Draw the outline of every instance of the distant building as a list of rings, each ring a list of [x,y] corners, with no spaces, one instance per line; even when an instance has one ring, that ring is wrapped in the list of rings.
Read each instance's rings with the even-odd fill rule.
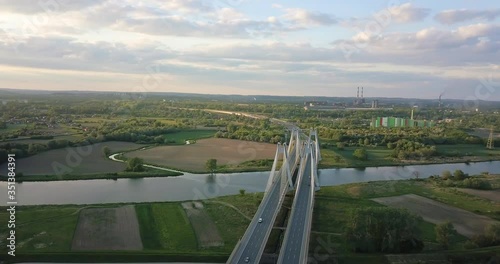
[[[391,128],[398,127],[433,127],[435,124],[435,122],[431,120],[414,120],[410,118],[406,118],[386,117],[376,117],[378,118],[373,118],[371,123],[370,126],[374,128],[383,127]]]
[[[379,101],[377,100],[373,100],[372,103],[372,108],[378,108]]]

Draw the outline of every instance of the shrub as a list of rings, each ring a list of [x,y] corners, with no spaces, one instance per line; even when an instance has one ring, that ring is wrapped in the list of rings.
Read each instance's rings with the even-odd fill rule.
[[[468,178],[462,181],[462,187],[467,188],[483,190],[491,190],[492,188],[492,186],[490,182],[488,181],[475,178]]]

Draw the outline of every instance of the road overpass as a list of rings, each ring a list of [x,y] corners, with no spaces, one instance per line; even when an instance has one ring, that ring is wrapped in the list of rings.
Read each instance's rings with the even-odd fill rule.
[[[306,136],[302,131],[294,127],[291,131],[290,144],[278,144],[274,162],[264,197],[257,211],[245,233],[236,246],[226,263],[259,263],[273,226],[286,194],[290,190],[297,189],[292,208],[292,212],[285,236],[283,247],[286,252],[294,250],[299,253],[299,257],[294,256],[290,257],[287,253],[283,253],[283,258],[288,259],[292,258],[298,261],[307,258],[310,224],[312,217],[312,206],[315,186],[319,188],[317,180],[316,166],[319,158],[319,147],[316,131],[310,131],[310,135]],[[300,237],[307,241],[300,241],[299,246],[286,240],[293,240],[290,227],[300,227],[301,233]],[[280,169],[275,171],[281,156],[282,164]],[[296,182],[293,181],[293,176],[297,172]],[[293,262],[297,264],[306,262]]]

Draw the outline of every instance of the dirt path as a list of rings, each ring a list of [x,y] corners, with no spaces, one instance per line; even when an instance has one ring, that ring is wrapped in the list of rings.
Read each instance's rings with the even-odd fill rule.
[[[483,233],[486,226],[496,222],[496,221],[485,216],[475,214],[465,210],[447,205],[424,197],[412,194],[397,196],[371,199],[374,201],[391,207],[404,208],[418,215],[422,216],[424,220],[432,223],[437,224],[447,221],[451,221],[458,233],[463,235],[469,237]]]
[[[500,202],[500,190],[483,190],[467,189],[461,188],[457,190],[459,190],[468,194],[474,195],[479,197],[483,198],[496,202]]]

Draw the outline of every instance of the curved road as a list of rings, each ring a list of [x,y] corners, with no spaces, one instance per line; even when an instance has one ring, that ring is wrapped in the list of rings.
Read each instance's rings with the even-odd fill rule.
[[[145,164],[142,166],[159,170],[174,172],[180,173],[184,174],[185,172],[180,171],[172,169],[169,169],[152,165],[146,164]],[[112,160],[117,162],[121,162],[123,163],[126,161],[118,159],[115,157],[124,153],[123,152],[121,153],[116,153],[109,156],[108,158]],[[139,150],[143,150],[146,148],[143,148]]]

